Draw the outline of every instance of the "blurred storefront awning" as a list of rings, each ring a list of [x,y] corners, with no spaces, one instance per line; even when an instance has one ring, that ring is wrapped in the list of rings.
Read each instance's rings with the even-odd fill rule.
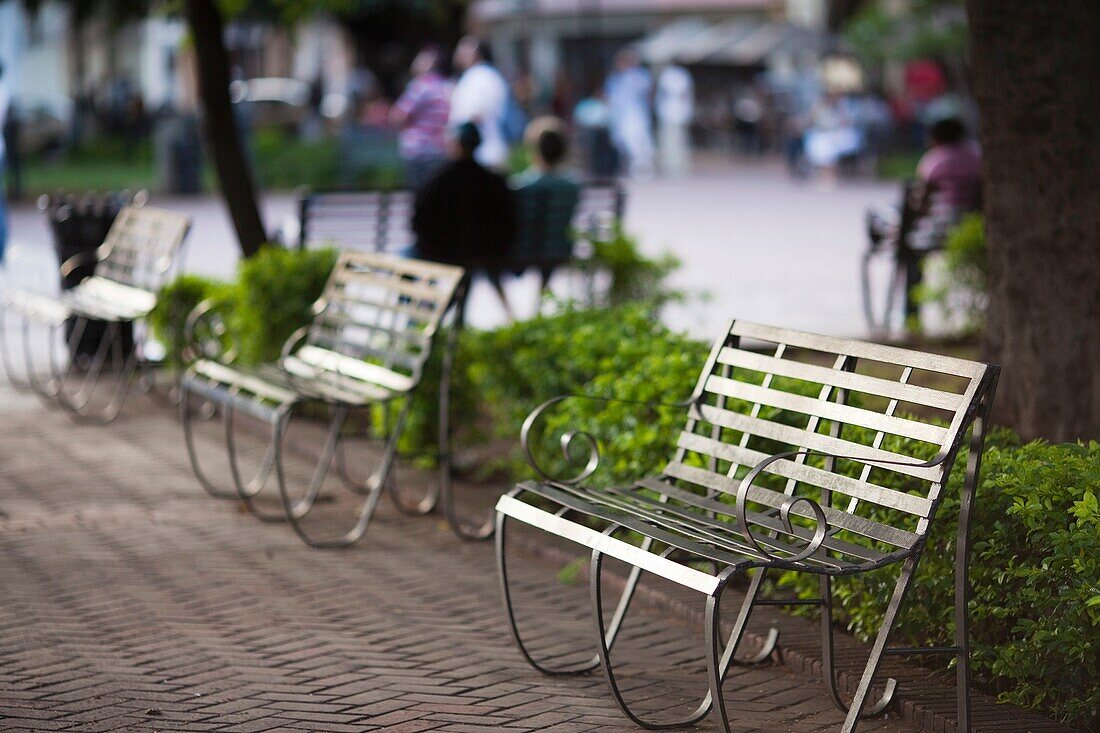
[[[680,15],[752,11],[763,12],[777,12],[783,8],[783,0],[476,0],[470,7],[470,18],[476,21],[498,21],[517,16],[544,18],[567,16],[582,16],[594,13],[605,15],[658,15],[668,17]]]
[[[769,58],[778,53],[792,54],[819,51],[823,45],[820,34],[807,28],[787,23],[746,19],[708,25],[697,21],[678,21],[661,28],[640,41],[636,46],[647,63],[658,65],[671,62],[688,65],[731,66],[753,66],[766,65]]]

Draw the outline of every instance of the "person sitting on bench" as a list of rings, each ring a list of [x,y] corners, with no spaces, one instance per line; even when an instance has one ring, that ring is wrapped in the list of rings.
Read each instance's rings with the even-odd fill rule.
[[[568,152],[568,144],[564,125],[557,117],[539,117],[529,124],[524,135],[525,144],[529,149],[533,164],[529,169],[513,177],[509,182],[515,193],[517,210],[518,230],[511,258],[520,272],[533,264],[540,272],[540,294],[546,290],[550,278],[556,266],[569,262],[573,254],[572,220],[580,195],[580,185],[562,171]]]
[[[453,130],[448,141],[451,161],[423,186],[415,198],[412,228],[417,238],[411,256],[472,269],[476,267],[494,269],[496,263],[503,261],[515,238],[516,225],[515,206],[512,193],[503,177],[478,163],[472,156],[482,141],[476,124],[464,123]],[[513,315],[497,286],[509,319]]]

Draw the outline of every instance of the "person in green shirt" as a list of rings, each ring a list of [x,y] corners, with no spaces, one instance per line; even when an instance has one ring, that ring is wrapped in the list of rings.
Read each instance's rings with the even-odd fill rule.
[[[546,288],[555,268],[569,261],[573,254],[572,220],[580,195],[580,185],[563,170],[569,150],[564,124],[556,117],[540,117],[530,123],[525,132],[524,141],[530,152],[533,164],[529,169],[512,177],[509,183],[515,193],[517,212],[517,237],[513,248],[512,257],[520,271],[532,265],[538,267],[541,279],[540,295]]]

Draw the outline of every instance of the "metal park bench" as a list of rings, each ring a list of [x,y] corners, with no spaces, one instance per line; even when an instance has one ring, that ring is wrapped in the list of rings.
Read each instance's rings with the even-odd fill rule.
[[[514,639],[527,660],[544,673],[581,673],[603,665],[616,702],[630,719],[648,728],[672,723],[644,719],[625,702],[614,672],[612,647],[642,573],[652,573],[705,595],[709,690],[695,711],[674,725],[694,724],[716,708],[723,730],[731,730],[721,689],[729,665],[760,661],[769,655],[779,633],[773,630],[762,652],[749,660],[735,656],[752,612],[760,605],[811,604],[822,607],[824,680],[836,705],[848,713],[842,730],[853,731],[861,717],[883,711],[890,704],[897,683],[890,678],[875,701],[868,701],[883,654],[946,653],[957,657],[959,731],[969,730],[968,562],[970,517],[978,481],[988,413],[995,393],[999,367],[954,358],[734,321],[713,348],[689,400],[663,406],[686,411],[686,423],[670,461],[658,475],[606,488],[590,480],[599,465],[598,444],[590,433],[568,432],[560,438],[564,457],[587,462],[577,476],[562,479],[541,467],[535,453],[551,436],[539,431],[540,418],[557,403],[572,399],[607,400],[570,395],[549,400],[529,414],[522,431],[523,448],[541,480],[520,484],[497,503],[497,551],[507,616]],[[535,659],[516,626],[506,561],[505,526],[510,518],[587,547],[591,552],[590,586],[597,632],[595,655],[589,662],[568,666]],[[969,428],[970,442],[955,548],[955,644],[948,647],[889,649],[887,641],[919,561],[951,470]],[[832,637],[832,579],[888,567],[897,569],[894,590],[853,699],[845,704],[837,687]],[[820,577],[821,598],[793,600],[759,597],[765,576],[772,571],[810,573]],[[600,578],[605,555],[633,566],[610,623],[606,623]],[[752,574],[729,638],[722,640],[719,624],[724,589],[741,574]]]
[[[410,190],[387,191],[307,192],[299,200],[299,232],[298,245],[300,249],[333,246],[348,250],[398,253],[413,245],[413,236],[410,227],[413,210],[414,195]]]
[[[230,356],[214,356],[224,345],[224,332],[218,327],[216,310],[203,303],[189,316],[187,330],[196,358],[181,378],[181,415],[190,462],[202,486],[213,496],[240,499],[263,521],[287,520],[302,539],[313,547],[345,547],[364,536],[383,488],[388,485],[392,498],[401,510],[418,515],[432,510],[441,488],[434,485],[418,504],[407,506],[390,477],[412,394],[422,381],[425,366],[448,312],[454,314],[466,284],[462,268],[366,252],[343,252],[314,308],[314,320],[287,339],[279,363],[254,366],[236,366]],[[283,439],[295,410],[309,404],[327,406],[331,412],[327,437],[309,485],[298,499],[293,498],[283,468]],[[232,480],[231,489],[216,486],[201,468],[192,433],[192,393],[221,409]],[[339,537],[318,537],[304,524],[333,462],[345,487],[364,498],[351,527]],[[343,427],[351,409],[381,407],[367,414],[381,423],[382,452],[372,473],[361,483],[351,478],[343,460]],[[243,481],[234,438],[234,414],[240,412],[267,423],[272,428],[267,451],[254,478]],[[441,473],[449,478],[447,389],[456,329],[452,327],[444,356],[441,392]],[[274,472],[283,513],[265,513],[254,501]]]
[[[404,251],[414,243],[411,222],[415,197],[412,191],[337,191],[333,192],[310,192],[303,194],[299,201],[299,222],[298,245],[301,249],[333,246],[349,250],[399,253]],[[626,196],[625,190],[617,181],[595,181],[582,185],[580,196],[573,214],[571,227],[580,241],[609,238],[623,218]],[[522,264],[538,264],[534,253],[523,253]],[[558,264],[561,257],[554,257],[553,264]]]
[[[16,288],[4,290],[0,304],[4,312],[21,316],[27,385],[44,397],[54,401],[77,418],[107,423],[119,415],[137,367],[145,362],[141,340],[131,349],[124,341],[124,325],[147,316],[156,305],[158,289],[165,283],[190,227],[190,218],[168,210],[130,205],[121,209],[101,247],[62,262],[60,273],[63,280],[81,268],[92,266],[95,272],[58,296]],[[71,319],[73,323],[68,335],[69,353],[74,354],[90,322],[106,322],[104,333],[86,367],[71,359],[66,367],[59,366],[55,348],[58,331]],[[30,323],[40,323],[49,329],[49,367],[45,371],[36,364],[29,336]],[[109,373],[114,374],[107,402],[101,406],[92,405],[99,382]],[[0,347],[7,354],[9,344],[4,342]]]

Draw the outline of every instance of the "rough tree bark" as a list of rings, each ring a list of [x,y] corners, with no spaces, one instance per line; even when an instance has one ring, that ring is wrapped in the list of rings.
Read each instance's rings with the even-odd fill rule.
[[[252,174],[241,144],[229,95],[230,76],[228,55],[224,43],[224,20],[213,0],[186,0],[186,15],[194,40],[198,70],[199,91],[203,107],[205,134],[214,162],[221,188],[244,256],[248,257],[256,253],[267,238],[259,211]]]
[[[989,252],[989,312],[984,344],[985,357],[1004,366],[997,399],[998,417],[1028,438],[1043,437],[1054,441],[1100,437],[1100,3],[1096,0],[968,0],[973,84],[981,112],[986,227]]]

